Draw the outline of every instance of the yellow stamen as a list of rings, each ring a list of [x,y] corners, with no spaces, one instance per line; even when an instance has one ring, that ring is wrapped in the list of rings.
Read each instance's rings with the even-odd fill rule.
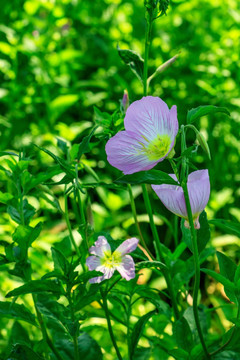
[[[104,252],[104,256],[101,260],[101,265],[106,266],[104,267],[112,268],[117,266],[121,264],[122,260],[121,253],[117,251],[113,252],[113,254],[112,255],[111,251],[106,251]]]
[[[141,136],[149,143],[147,145],[142,143],[141,142],[142,148],[141,152],[143,152],[148,156],[149,160],[157,160],[165,156],[168,152],[170,148],[171,143],[171,139],[169,135],[165,134],[163,135],[158,135],[155,139],[151,141],[147,140],[145,136]]]

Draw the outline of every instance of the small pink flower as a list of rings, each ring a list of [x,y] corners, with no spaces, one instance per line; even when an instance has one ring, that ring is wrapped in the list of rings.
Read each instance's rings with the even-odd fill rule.
[[[168,156],[174,145],[176,136],[178,132],[177,110],[175,104],[170,110],[164,101],[157,97],[148,96],[134,102],[128,107],[124,121],[126,131],[120,131],[107,142],[106,147],[107,158],[109,163],[120,170],[125,174],[132,174],[139,171],[148,170],[152,168],[159,162]]]
[[[199,217],[200,213],[204,210],[208,202],[210,194],[210,184],[209,179],[208,170],[199,170],[191,173],[188,177],[187,185],[189,196],[192,213],[193,215],[194,225],[196,229],[200,229]],[[153,190],[154,190],[162,202],[170,211],[186,220],[184,224],[187,227],[189,227],[188,217],[184,195],[182,187],[178,186],[170,185],[152,185]],[[173,174],[169,174],[173,179],[177,181],[177,177]]]
[[[89,280],[90,283],[99,283],[106,279],[111,278],[115,270],[119,272],[122,277],[129,281],[135,277],[135,265],[133,260],[131,256],[127,254],[135,250],[139,241],[139,240],[135,238],[131,238],[125,241],[112,253],[111,249],[109,244],[104,236],[99,236],[97,241],[95,242],[95,246],[93,246],[88,250],[92,256],[87,257],[86,263],[90,271],[94,270],[102,272],[103,274],[102,276],[96,277]]]

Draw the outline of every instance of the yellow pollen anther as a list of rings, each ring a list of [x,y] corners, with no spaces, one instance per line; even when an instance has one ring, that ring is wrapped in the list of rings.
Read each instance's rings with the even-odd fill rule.
[[[155,139],[151,141],[147,140],[145,136],[141,136],[149,143],[147,145],[142,143],[141,142],[142,148],[141,152],[145,153],[151,161],[153,160],[157,160],[165,156],[168,152],[170,148],[171,143],[171,139],[169,135],[165,134],[166,135],[158,135]]]

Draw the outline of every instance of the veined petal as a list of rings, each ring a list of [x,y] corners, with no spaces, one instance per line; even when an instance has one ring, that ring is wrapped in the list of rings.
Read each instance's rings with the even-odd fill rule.
[[[104,257],[104,253],[107,252],[111,251],[110,245],[108,244],[107,239],[103,236],[99,236],[97,241],[95,242],[95,246],[90,247],[89,251],[91,255],[92,254],[98,256],[101,258]]]
[[[86,263],[88,267],[88,268],[90,271],[94,270],[98,267],[101,266],[101,259],[99,257],[95,256],[90,256],[86,259]]]
[[[149,140],[153,140],[156,134],[165,134],[168,127],[169,117],[169,109],[167,105],[164,101],[157,97],[148,96],[134,102],[128,107],[124,121],[125,129],[144,136]]]
[[[103,281],[104,280],[111,278],[115,270],[115,268],[104,268],[104,271],[103,276],[101,276],[95,277],[89,280],[90,283],[99,283]],[[97,271],[102,271],[98,269]]]
[[[107,159],[110,164],[120,170],[125,174],[130,174],[141,171],[150,169],[156,165],[160,160],[149,160],[149,158],[145,152],[144,149],[147,143],[145,139],[134,133],[130,131],[120,131],[108,141],[105,148],[107,155]]]
[[[195,218],[203,211],[207,204],[209,199],[210,193],[210,186],[208,170],[199,170],[194,172],[189,175],[187,184],[188,188],[190,202],[193,215],[194,219]]]
[[[208,170],[200,170],[193,172],[189,175],[187,183],[191,208],[194,220],[195,220],[204,209],[208,202],[210,194],[210,186],[209,179]],[[185,200],[183,190],[180,186],[178,187],[171,185],[152,185],[153,190],[154,190],[162,202],[169,210],[177,215],[187,219],[187,213]],[[176,179],[175,175],[171,174],[170,175],[175,181]]]
[[[135,276],[135,265],[133,260],[131,256],[129,255],[125,255],[122,260],[122,261],[121,265],[117,266],[116,269],[120,274],[120,275],[128,281],[134,278]]]
[[[131,252],[135,250],[138,244],[139,240],[136,238],[131,238],[126,240],[114,251],[121,254],[121,256],[125,256],[124,255]],[[114,253],[113,254],[114,256]]]
[[[187,212],[186,207],[183,190],[180,186],[168,185],[164,184],[162,185],[152,185],[153,190],[155,191],[159,198],[166,207],[169,210],[175,214],[181,217],[187,218]],[[175,175],[173,174],[168,174],[175,180],[177,180]]]

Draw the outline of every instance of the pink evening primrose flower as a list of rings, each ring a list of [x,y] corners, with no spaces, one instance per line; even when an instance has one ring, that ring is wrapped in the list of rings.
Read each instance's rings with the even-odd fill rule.
[[[115,270],[119,272],[122,277],[129,281],[135,277],[135,265],[133,260],[131,256],[127,254],[135,250],[139,241],[139,240],[135,238],[131,238],[125,241],[112,253],[110,246],[108,242],[104,236],[99,236],[97,241],[95,243],[89,250],[89,251],[92,256],[90,256],[86,259],[86,263],[90,271],[94,270],[99,271],[103,273],[103,276],[95,277],[89,280],[90,283],[99,283],[106,279],[111,278]]]
[[[199,170],[191,173],[188,177],[187,185],[189,196],[191,208],[193,216],[194,226],[196,229],[200,229],[199,217],[200,213],[204,210],[208,202],[210,194],[210,184],[209,179],[208,170]],[[167,185],[152,185],[153,190],[154,190],[162,202],[167,208],[169,210],[175,214],[185,219],[184,225],[189,228],[189,225],[185,200],[183,190],[181,186]],[[170,174],[173,179],[177,181],[176,175]]]
[[[106,147],[107,159],[110,164],[120,170],[125,174],[132,174],[139,171],[148,170],[154,167],[157,163],[161,161],[169,154],[173,147],[175,142],[175,138],[178,132],[177,108],[174,104],[170,110],[164,101],[157,97],[148,96],[132,103],[127,109],[124,121],[125,131],[120,131],[107,142]]]

